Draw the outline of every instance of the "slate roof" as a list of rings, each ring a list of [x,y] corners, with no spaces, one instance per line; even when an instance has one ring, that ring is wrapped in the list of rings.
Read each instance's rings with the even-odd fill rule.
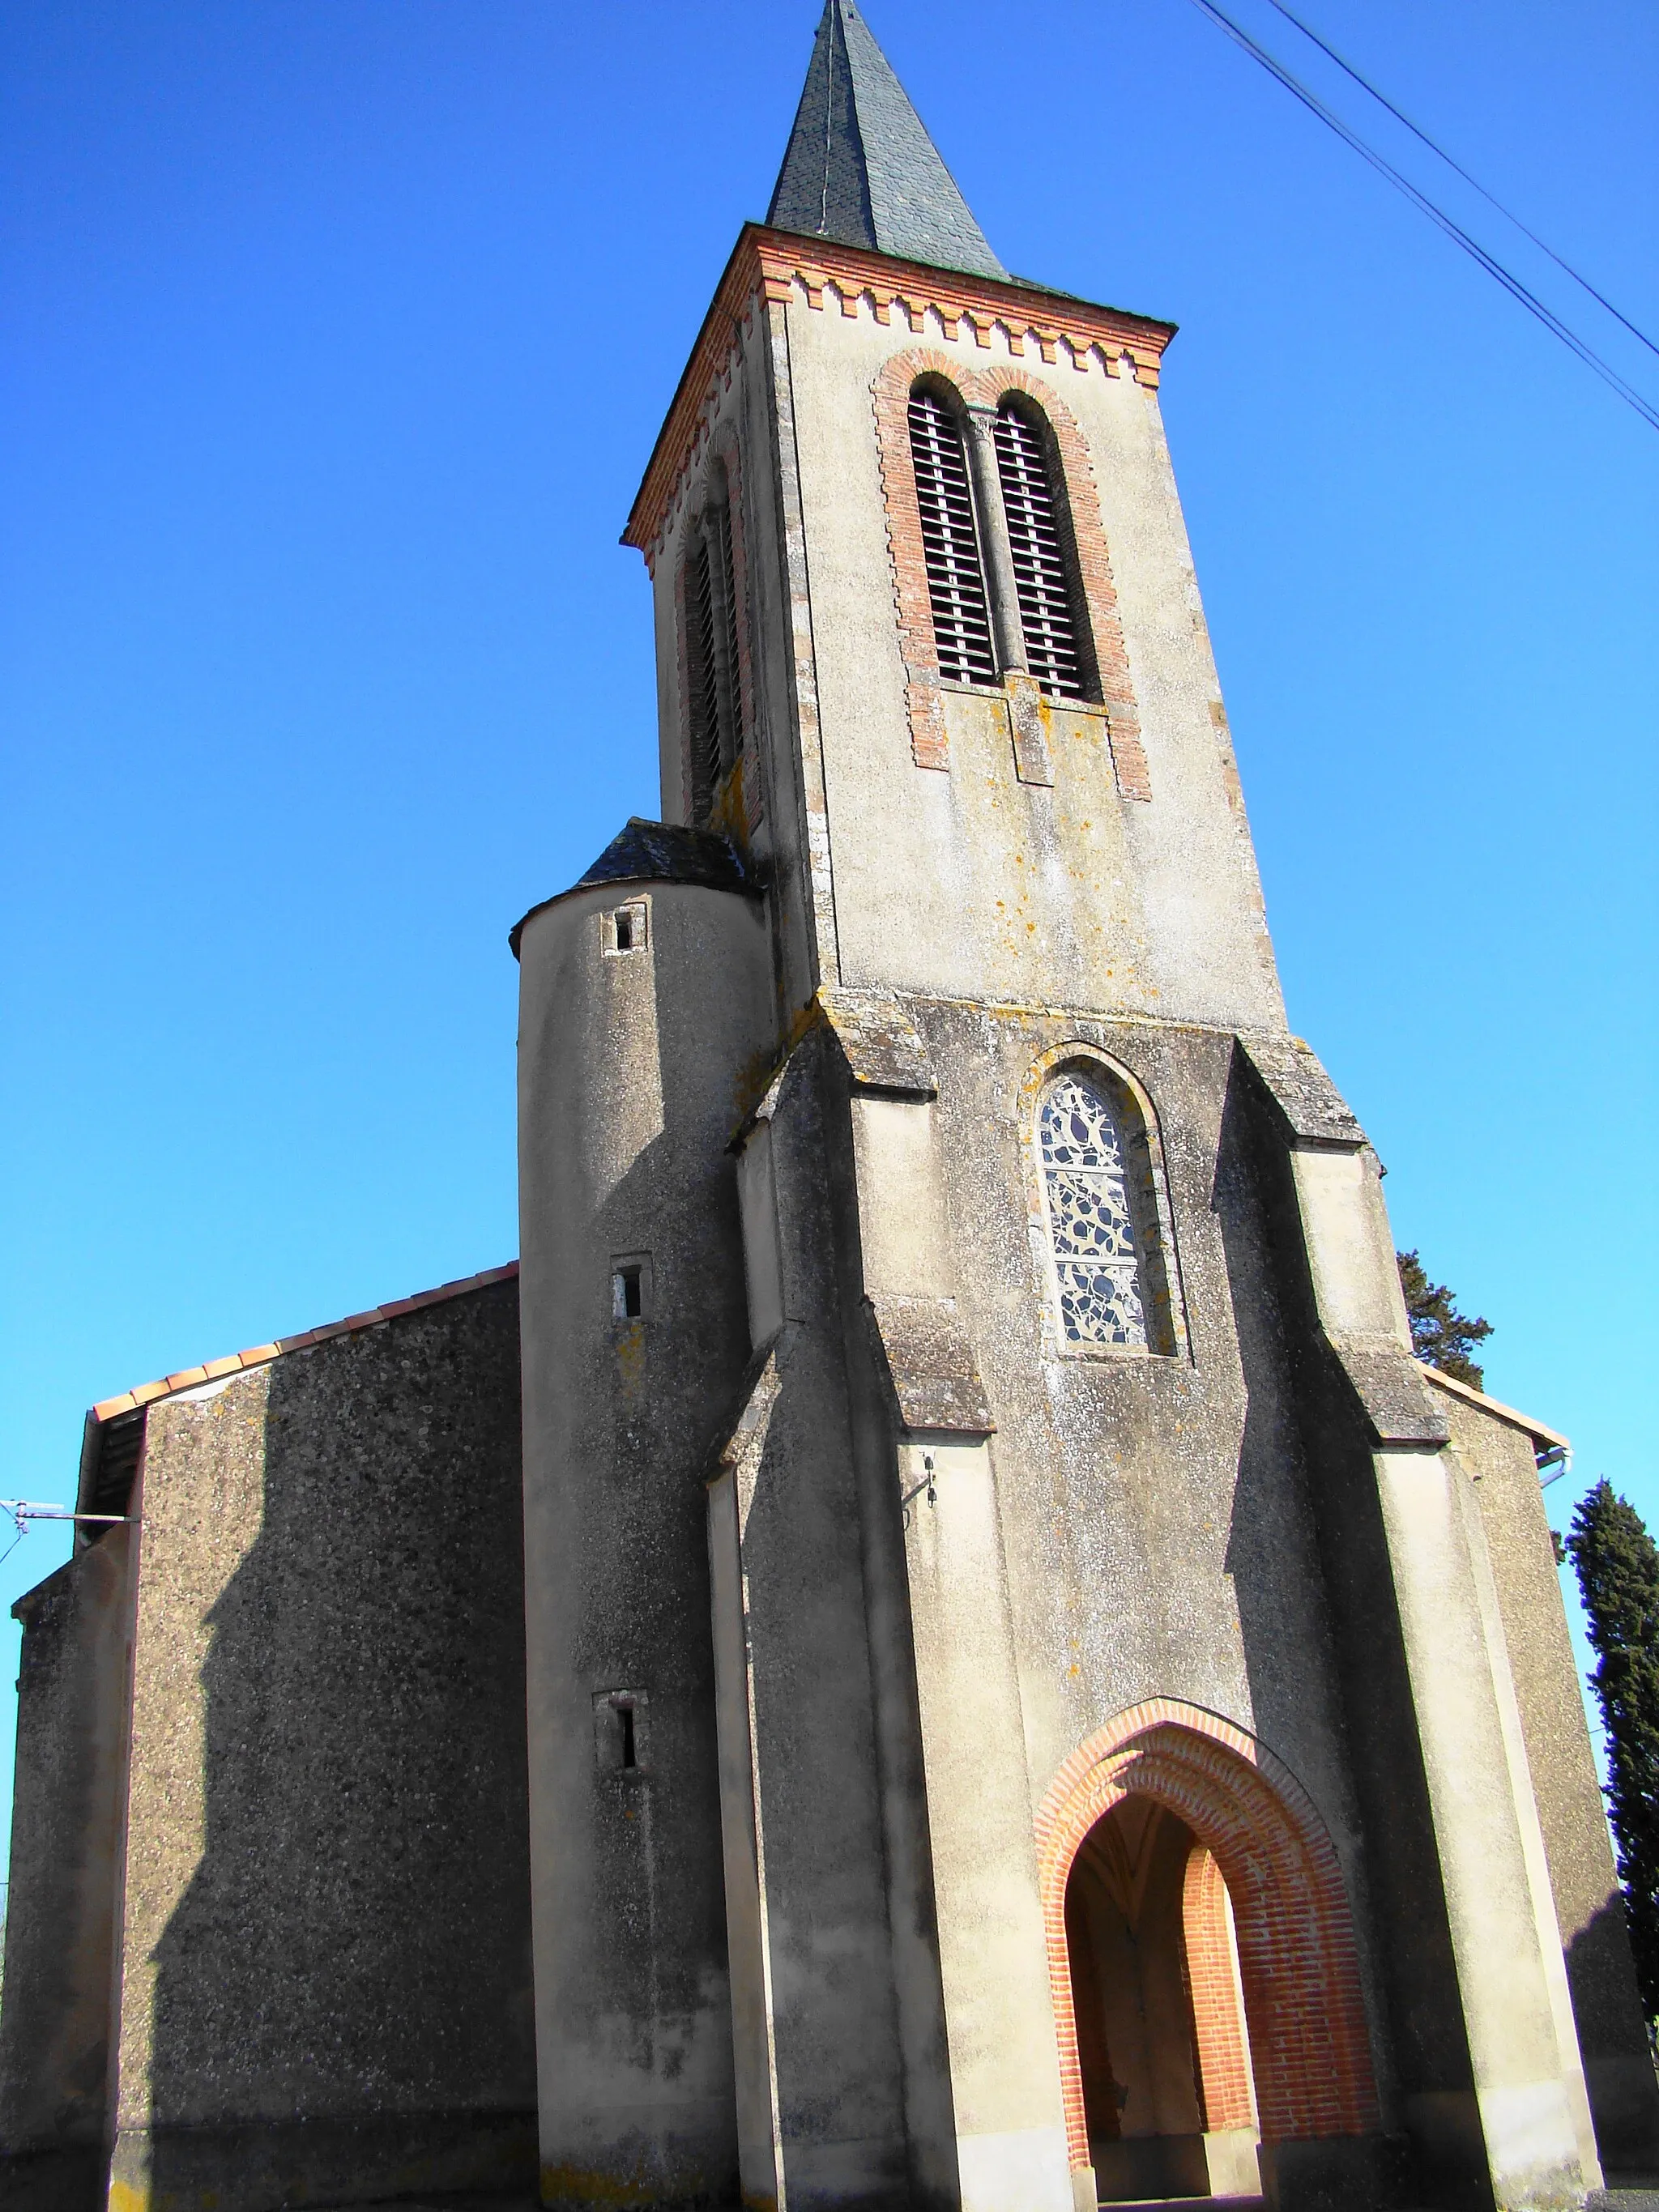
[[[634,817],[568,890],[537,904],[509,932],[509,945],[517,958],[522,933],[528,921],[544,908],[575,891],[611,883],[664,881],[758,896],[761,889],[732,842],[720,834]]]
[[[716,833],[633,817],[572,888],[580,889],[611,882],[660,880],[693,884],[721,890],[746,890],[755,888],[737,850],[726,838]]]
[[[933,141],[852,0],[827,0],[798,112],[767,216],[768,226],[935,266],[1007,281],[1007,272],[990,247]]]

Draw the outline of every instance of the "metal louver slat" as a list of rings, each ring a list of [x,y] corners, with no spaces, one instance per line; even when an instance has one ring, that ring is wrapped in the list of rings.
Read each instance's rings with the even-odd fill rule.
[[[736,592],[731,516],[727,501],[716,494],[695,525],[685,568],[685,619],[693,819],[701,823],[708,819],[721,784],[740,756],[743,740],[739,663],[739,616]]]
[[[687,631],[693,780],[696,813],[701,817],[711,799],[720,775],[720,688],[717,659],[714,583],[707,536],[699,532],[692,550],[687,580]]]
[[[1017,596],[1030,673],[1046,694],[1081,699],[1085,690],[1066,562],[1046,453],[1039,430],[1023,415],[1006,404],[998,412],[995,431],[997,459],[1012,556]]]
[[[961,428],[945,403],[930,392],[913,394],[909,404],[909,429],[939,670],[945,680],[989,684],[996,677],[985,583]]]
[[[738,632],[732,530],[728,515],[723,518],[720,533],[721,571],[724,590],[726,678],[722,703],[727,726],[722,749],[723,761],[734,761],[741,745],[741,726]]]

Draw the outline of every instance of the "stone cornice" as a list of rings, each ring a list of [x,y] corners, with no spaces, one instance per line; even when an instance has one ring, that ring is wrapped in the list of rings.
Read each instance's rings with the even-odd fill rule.
[[[1175,325],[1025,285],[941,270],[751,223],[744,226],[726,265],[660,431],[621,538],[653,562],[674,494],[707,436],[720,393],[729,382],[732,356],[758,305],[799,302],[821,312],[829,296],[848,317],[868,311],[879,324],[890,324],[896,307],[915,333],[927,332],[931,313],[941,335],[953,341],[965,324],[979,347],[1023,357],[1030,348],[1046,362],[1066,360],[1078,371],[1117,375],[1127,356],[1137,382],[1156,387],[1162,353],[1175,333]]]

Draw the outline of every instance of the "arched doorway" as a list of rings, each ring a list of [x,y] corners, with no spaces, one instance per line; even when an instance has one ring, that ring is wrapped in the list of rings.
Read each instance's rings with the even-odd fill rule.
[[[1379,2121],[1347,1898],[1334,1850],[1310,1800],[1273,1755],[1232,1723],[1172,1699],[1132,1708],[1077,1749],[1054,1778],[1038,1815],[1037,1842],[1071,2160],[1075,2171],[1094,2165],[1091,2144],[1131,2142],[1130,2100],[1140,2088],[1146,2139],[1189,2137],[1188,2148],[1106,2151],[1107,2169],[1163,2160],[1167,2177],[1139,2194],[1191,2193],[1191,2159],[1212,2136],[1243,2134],[1253,2107],[1267,2157],[1277,2146],[1371,2135]],[[1100,1981],[1114,1946],[1130,1996],[1111,1994]],[[1114,2139],[1107,2107],[1126,2089]],[[1128,2001],[1146,2012],[1139,2031],[1121,2008]],[[1115,2005],[1122,2063],[1110,2048]],[[1138,2192],[1128,2181],[1114,2188],[1120,2198]],[[1197,2193],[1212,2187],[1207,2164]],[[1074,2003],[1073,1936],[1079,1961]]]
[[[1231,1902],[1214,1856],[1179,1816],[1146,1796],[1123,1797],[1088,1831],[1073,1859],[1065,1892],[1065,1925],[1085,2117],[1098,2198],[1102,2203],[1257,2191],[1256,2122]]]

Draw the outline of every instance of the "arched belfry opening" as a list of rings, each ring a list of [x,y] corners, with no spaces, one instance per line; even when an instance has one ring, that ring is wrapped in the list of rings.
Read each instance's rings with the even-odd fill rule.
[[[1037,1839],[1071,2162],[1075,2173],[1091,2167],[1102,2203],[1162,2197],[1255,2194],[1258,2141],[1264,2166],[1292,2146],[1333,2145],[1376,2131],[1378,2110],[1348,1900],[1334,1846],[1310,1800],[1272,1753],[1232,1723],[1172,1699],[1158,1699],[1127,1711],[1079,1747],[1054,1777],[1038,1817]]]
[[[1204,2195],[1254,2185],[1256,2116],[1231,1900],[1214,1856],[1179,1815],[1149,1796],[1124,1797],[1088,1831],[1072,1864],[1065,1894],[1065,1927],[1085,2118],[1098,2200],[1106,2203]]]

